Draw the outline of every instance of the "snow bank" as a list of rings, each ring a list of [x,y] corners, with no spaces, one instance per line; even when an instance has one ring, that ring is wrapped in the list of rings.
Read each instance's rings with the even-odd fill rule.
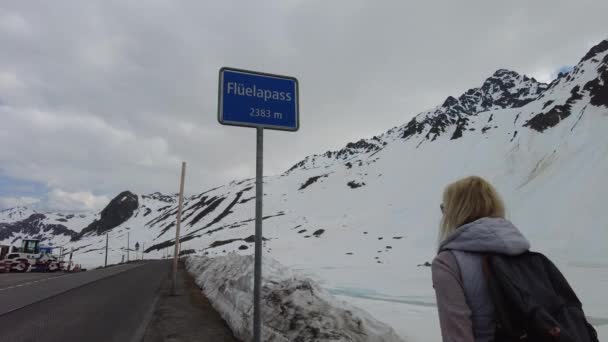
[[[311,280],[292,272],[273,259],[265,256],[263,263],[262,311],[263,315],[263,340],[268,342],[299,341],[324,341],[399,342],[403,341],[391,327],[374,319],[370,314],[335,298]],[[186,259],[187,270],[195,276],[196,283],[200,286],[215,308],[229,325],[237,338],[246,341],[252,341],[253,255],[242,256],[233,253],[213,258],[198,256],[192,256]]]

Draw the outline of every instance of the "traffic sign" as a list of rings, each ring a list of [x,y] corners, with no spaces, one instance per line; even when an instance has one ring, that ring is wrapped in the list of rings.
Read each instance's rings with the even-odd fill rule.
[[[297,78],[224,67],[219,70],[218,121],[224,125],[254,127],[278,130],[295,131],[299,130],[299,104],[298,83]]]
[[[262,341],[261,330],[262,249],[263,233],[263,135],[264,129],[295,131],[299,130],[299,105],[298,82],[296,78],[224,67],[219,70],[218,105],[218,120],[219,124],[250,127],[256,127],[256,192],[255,215],[254,264],[253,332],[253,341],[258,342]]]

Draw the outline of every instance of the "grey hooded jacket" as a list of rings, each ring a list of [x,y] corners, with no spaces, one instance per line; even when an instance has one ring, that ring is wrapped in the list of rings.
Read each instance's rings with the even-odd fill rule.
[[[483,218],[459,227],[440,244],[439,252],[432,265],[432,277],[436,295],[443,341],[474,342],[485,342],[493,340],[495,328],[494,317],[494,308],[489,295],[482,269],[482,253],[496,253],[510,255],[518,255],[529,250],[530,244],[517,228],[507,220],[499,218]]]

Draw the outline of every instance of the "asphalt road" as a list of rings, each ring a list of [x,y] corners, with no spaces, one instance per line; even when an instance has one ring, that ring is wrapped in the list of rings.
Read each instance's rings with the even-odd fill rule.
[[[0,291],[22,284],[27,284],[35,282],[43,281],[55,277],[62,276],[65,274],[57,272],[59,273],[0,273]]]
[[[90,341],[115,341],[126,342],[140,340],[152,313],[158,296],[158,290],[162,280],[167,277],[170,265],[169,261],[152,261],[144,263],[124,265],[98,270],[74,274],[46,277],[41,276],[32,278],[0,282],[0,341]]]
[[[9,273],[1,274],[0,281],[0,315],[5,314],[12,311],[69,290],[98,280],[103,278],[117,274],[141,265],[136,263],[122,265],[86,272],[68,274],[56,273],[29,273],[21,274]]]

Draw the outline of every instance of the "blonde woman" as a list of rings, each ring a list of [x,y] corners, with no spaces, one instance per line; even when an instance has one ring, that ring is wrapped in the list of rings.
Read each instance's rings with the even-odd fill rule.
[[[447,186],[443,195],[443,201],[440,207],[443,215],[441,223],[439,252],[432,264],[432,279],[436,294],[441,330],[444,341],[473,342],[494,341],[495,325],[494,308],[483,273],[482,266],[483,253],[496,253],[510,255],[519,255],[529,250],[530,244],[517,228],[505,218],[505,210],[503,202],[493,186],[482,178],[473,176],[465,178]]]

